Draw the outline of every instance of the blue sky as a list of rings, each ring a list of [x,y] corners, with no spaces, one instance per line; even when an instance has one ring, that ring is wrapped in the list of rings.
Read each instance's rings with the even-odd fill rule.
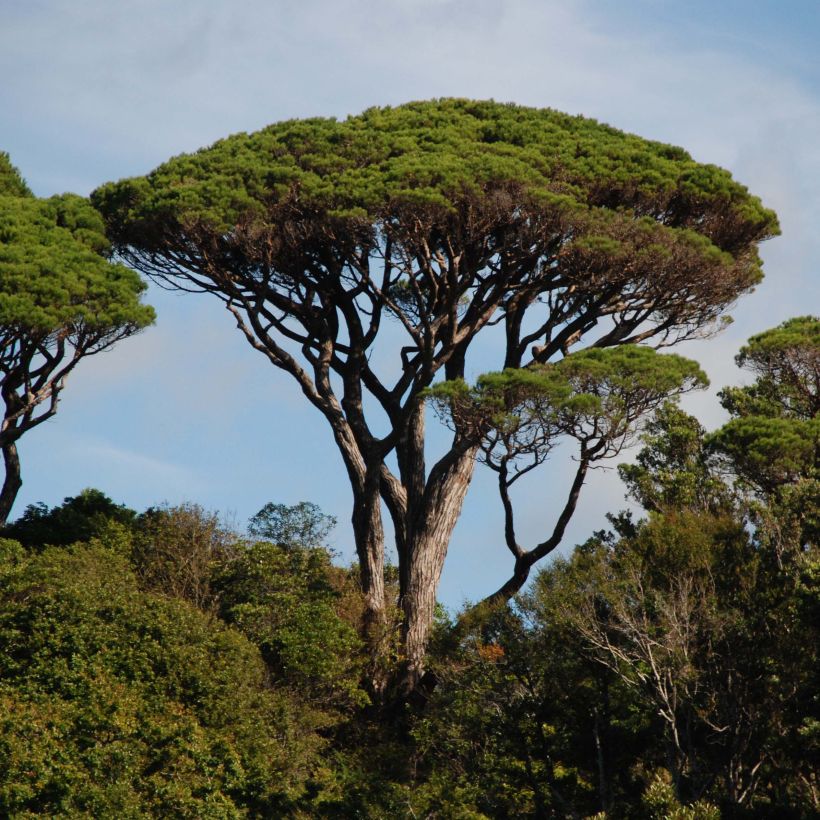
[[[353,114],[369,106],[442,96],[490,98],[584,114],[641,135],[681,145],[699,160],[724,166],[780,214],[783,236],[764,245],[767,279],[732,311],[736,323],[718,338],[678,349],[702,362],[716,387],[741,378],[731,359],[746,337],[793,315],[818,312],[820,181],[820,2],[617,0],[278,0],[120,0],[0,0],[0,143],[39,196],[69,190],[85,194],[104,181],[145,172],[175,153],[198,149],[220,137],[290,117]],[[158,308],[158,325],[80,367],[71,379],[57,417],[22,439],[24,483],[14,512],[37,500],[54,504],[90,485],[133,507],[193,500],[232,516],[240,526],[266,502],[314,501],[341,520],[333,544],[346,557],[352,557],[346,480],[328,431],[296,389],[241,340],[225,310],[206,297],[169,294],[152,287],[148,300]],[[479,471],[452,544],[441,587],[441,599],[453,606],[491,591],[510,568],[491,480]],[[565,464],[556,460],[522,491],[521,528],[534,541],[547,529],[564,490]],[[572,544],[603,524],[603,512],[622,506],[623,490],[611,469],[592,476],[566,542]],[[722,419],[713,391],[692,398],[687,406],[711,426]]]

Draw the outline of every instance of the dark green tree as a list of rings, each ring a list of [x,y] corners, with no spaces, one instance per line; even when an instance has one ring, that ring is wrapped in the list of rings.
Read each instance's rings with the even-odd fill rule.
[[[280,546],[295,548],[311,548],[324,547],[326,538],[336,526],[336,518],[322,512],[319,506],[311,502],[302,501],[294,505],[268,503],[250,519],[248,531],[251,535],[269,540]]]
[[[178,288],[209,292],[222,300],[250,344],[292,377],[331,427],[353,490],[353,526],[370,624],[385,618],[383,502],[394,524],[404,619],[403,650],[411,682],[420,671],[447,546],[471,479],[481,437],[456,422],[451,447],[430,466],[425,449],[425,392],[435,381],[464,379],[473,340],[493,331],[500,340],[498,366],[513,369],[560,360],[569,350],[647,342],[664,346],[714,330],[727,306],[761,279],[757,243],[779,232],[775,216],[721,169],[696,163],[681,149],[644,140],[581,117],[490,102],[447,99],[368,111],[344,121],[317,119],[279,123],[253,134],[238,134],[199,152],[170,160],[147,176],[105,185],[92,195],[118,253],[138,269]],[[398,355],[388,367],[373,352],[385,338]]]
[[[753,367],[758,380],[742,388],[728,388],[721,394],[733,418],[713,435],[672,403],[663,405],[646,426],[636,463],[619,468],[630,495],[649,512],[643,520],[624,513],[611,517],[615,532],[600,534],[539,573],[528,594],[517,596],[509,608],[474,609],[456,632],[460,645],[450,650],[454,630],[448,630],[443,657],[435,641],[431,662],[439,682],[414,733],[418,745],[412,807],[417,814],[557,817],[586,816],[603,809],[608,817],[814,817],[818,809],[818,702],[817,693],[818,555],[809,524],[818,510],[809,493],[817,477],[811,436],[772,438],[766,423],[773,418],[803,424],[815,418],[816,319],[802,318],[753,337],[737,359],[740,366]],[[534,445],[546,449],[566,392],[557,378],[561,368],[484,376],[473,389],[452,382],[431,391],[449,397],[448,412],[493,415],[497,435],[530,454]]]
[[[364,658],[363,648],[355,627],[341,618],[337,611],[341,596],[339,586],[345,571],[332,566],[329,553],[320,547],[295,549],[262,541],[244,545],[231,559],[218,564],[211,584],[218,600],[220,617],[241,631],[259,647],[266,662],[272,679],[323,709],[336,712],[349,710],[352,705],[366,703],[367,697],[360,687]]]
[[[434,645],[431,661],[440,681],[414,729],[418,772],[412,798],[416,816],[513,817],[559,818],[592,816],[598,811],[637,802],[642,783],[633,770],[645,749],[652,722],[629,705],[629,692],[609,670],[591,660],[559,614],[562,600],[560,584],[549,584],[548,571],[536,583],[536,594],[518,599],[516,608],[497,607],[471,625],[457,650],[439,657]],[[538,591],[550,585],[549,594]]]
[[[751,337],[736,357],[737,365],[752,372],[757,377],[754,383],[745,387],[727,388],[722,392],[723,405],[736,417],[780,417],[806,420],[816,418],[820,412],[820,319],[813,316],[791,318],[776,327]]]
[[[86,200],[70,193],[41,200],[32,196],[6,154],[0,153],[0,397],[3,411],[0,442],[5,468],[0,498],[0,525],[5,524],[22,482],[17,443],[22,435],[53,416],[68,376],[81,359],[108,348],[153,322],[154,310],[139,301],[145,286],[134,271],[109,261],[109,246],[100,217]]]
[[[50,508],[44,503],[30,504],[18,519],[4,527],[1,535],[19,542],[27,548],[42,549],[45,545],[60,546],[104,536],[112,524],[128,528],[132,527],[137,517],[137,513],[123,505],[117,504],[98,489],[88,488],[73,497],[66,497],[61,505]]]
[[[723,463],[735,477],[738,490],[746,496],[754,524],[778,551],[817,546],[820,535],[820,375],[820,318],[808,316],[791,319],[774,328],[752,337],[736,358],[737,364],[758,377],[748,386],[726,388],[721,394],[722,403],[732,416],[729,422],[713,434],[709,442],[714,453],[721,455]]]
[[[660,513],[669,508],[708,512],[732,511],[736,500],[734,494],[716,469],[713,455],[705,445],[706,431],[696,419],[671,403],[660,407],[646,425],[642,438],[644,446],[638,454],[635,463],[619,465],[618,472],[628,488],[630,497],[648,511]]]
[[[757,374],[753,384],[723,389],[720,397],[733,418],[709,436],[694,419],[668,405],[651,422],[636,464],[620,468],[632,496],[651,512],[648,520],[636,522],[625,516],[612,517],[621,538],[591,547],[582,564],[586,576],[574,582],[581,598],[567,609],[585,641],[611,669],[651,701],[665,722],[677,792],[692,796],[710,790],[715,799],[731,804],[787,807],[817,805],[816,754],[817,697],[816,660],[818,463],[817,408],[820,321],[804,316],[752,337],[737,357],[737,363]]]

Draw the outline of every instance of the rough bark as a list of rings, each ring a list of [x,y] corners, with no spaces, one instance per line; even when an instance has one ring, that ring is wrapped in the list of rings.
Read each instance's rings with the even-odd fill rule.
[[[433,623],[438,585],[451,536],[458,519],[471,480],[475,462],[475,448],[470,448],[454,458],[440,470],[434,469],[427,483],[424,506],[406,545],[407,559],[406,586],[401,592],[401,605],[404,617],[402,635],[402,642],[405,659],[402,686],[407,691],[414,689],[423,671],[425,654],[430,631]]]
[[[17,495],[22,485],[20,462],[15,442],[8,442],[2,445],[5,474],[3,485],[0,491],[0,526],[5,526]]]
[[[360,566],[360,576],[365,605],[364,620],[364,628],[369,644],[374,648],[380,641],[385,619],[384,556],[384,535],[381,514],[378,484],[374,488],[370,487],[355,495],[352,523],[356,548]]]

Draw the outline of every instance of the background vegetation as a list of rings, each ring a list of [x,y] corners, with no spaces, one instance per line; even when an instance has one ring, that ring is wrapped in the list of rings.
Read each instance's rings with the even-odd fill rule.
[[[645,511],[639,516],[613,511],[610,527],[541,571],[529,589],[511,602],[452,618],[440,610],[428,659],[427,686],[409,700],[384,706],[372,701],[361,684],[373,675],[363,627],[364,605],[356,568],[338,567],[322,542],[333,523],[313,505],[266,505],[243,535],[196,505],[133,511],[90,489],[56,507],[31,506],[2,532],[0,562],[0,813],[4,816],[168,817],[689,818],[746,817],[810,818],[820,811],[818,668],[818,389],[820,321],[803,316],[752,338],[737,359],[755,376],[751,384],[722,391],[730,421],[712,433],[671,403],[656,412],[635,463],[620,468],[629,494]],[[396,633],[385,632],[381,663],[398,663]],[[397,599],[396,571],[387,568],[385,588]]]

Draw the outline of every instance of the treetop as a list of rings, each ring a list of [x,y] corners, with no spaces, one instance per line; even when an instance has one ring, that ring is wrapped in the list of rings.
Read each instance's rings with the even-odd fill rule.
[[[781,485],[798,481],[801,477],[816,474],[817,455],[820,450],[820,418],[806,420],[797,418],[768,418],[764,416],[750,416],[732,419],[709,438],[710,444],[733,460],[735,467],[750,481],[769,490]]]
[[[125,245],[147,240],[167,219],[183,225],[201,222],[223,231],[244,223],[269,219],[276,206],[288,202],[304,214],[372,221],[383,219],[404,206],[446,212],[464,201],[512,196],[531,207],[626,211],[678,228],[689,228],[709,238],[717,247],[730,252],[778,233],[776,216],[720,167],[696,163],[683,149],[643,139],[583,117],[491,101],[443,99],[372,109],[342,121],[320,118],[279,122],[252,134],[235,134],[197,152],[174,157],[147,176],[104,185],[91,196],[106,217],[115,242]]]
[[[790,318],[776,327],[750,337],[746,345],[742,347],[737,357],[737,364],[742,367],[747,366],[758,369],[787,354],[800,349],[817,351],[820,346],[820,320],[815,315]]]
[[[47,334],[65,326],[94,328],[95,332],[108,328],[131,326],[137,328],[149,325],[154,319],[154,309],[141,303],[140,298],[146,287],[137,274],[123,265],[110,262],[108,258],[109,247],[102,220],[93,207],[83,197],[67,194],[42,199],[20,194],[19,190],[0,195],[0,326],[22,328]],[[2,157],[0,157],[0,186],[2,182]]]
[[[478,376],[474,391],[490,400],[510,392],[516,395],[555,397],[559,399],[584,393],[598,396],[619,391],[647,389],[665,394],[678,389],[709,386],[708,378],[696,362],[676,354],[662,354],[649,347],[634,345],[625,345],[612,348],[591,348],[574,352],[557,362],[517,369],[511,368]],[[462,380],[454,382],[441,382],[426,391],[427,396],[435,399],[454,397],[470,390]]]
[[[746,345],[742,347],[736,359],[738,365],[752,372],[758,377],[753,384],[742,387],[728,387],[720,393],[723,406],[732,414],[740,416],[757,415],[792,418],[811,419],[820,414],[820,319],[813,316],[803,316],[790,319],[773,328],[751,337]]]
[[[641,415],[668,398],[708,385],[708,379],[696,362],[674,354],[660,354],[651,348],[635,345],[626,345],[613,348],[592,348],[575,352],[556,363],[484,374],[478,378],[475,386],[471,388],[462,380],[440,382],[424,392],[444,419],[451,415],[464,419],[470,418],[509,433],[534,424],[540,428],[551,428],[553,435],[563,432],[582,437],[587,435],[590,424],[599,436],[605,428],[612,437],[624,436]]]
[[[0,196],[8,195],[19,196],[32,196],[32,194],[16,167],[12,165],[8,153],[0,151]]]

